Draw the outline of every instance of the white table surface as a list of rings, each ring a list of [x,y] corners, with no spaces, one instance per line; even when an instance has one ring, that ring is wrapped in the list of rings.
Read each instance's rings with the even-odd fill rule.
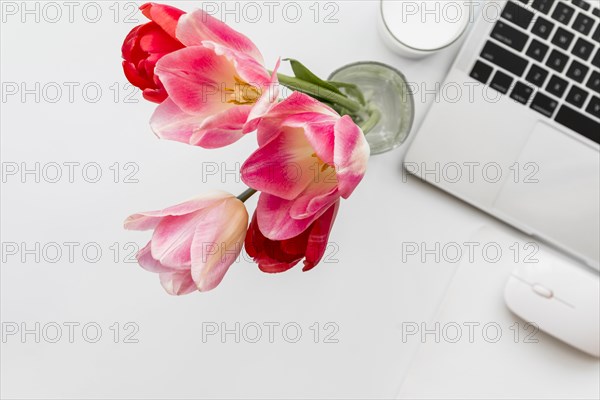
[[[122,39],[135,24],[123,22],[129,10],[127,3],[96,1],[103,14],[97,23],[86,22],[79,2],[69,23],[68,8],[61,2],[62,18],[53,24],[54,11],[41,9],[39,23],[33,15],[3,13],[1,40],[1,78],[3,83],[63,87],[63,98],[51,104],[56,92],[46,92],[37,103],[33,95],[8,97],[1,102],[1,162],[45,166],[51,163],[99,163],[103,175],[98,183],[87,183],[77,168],[73,184],[65,176],[57,183],[11,176],[2,185],[2,243],[18,243],[29,247],[57,242],[65,254],[55,263],[48,262],[53,253],[36,262],[31,254],[23,263],[19,255],[3,255],[1,274],[1,318],[4,330],[15,324],[31,329],[39,322],[42,336],[37,344],[34,335],[3,335],[1,368],[2,398],[248,398],[390,398],[396,396],[419,343],[401,343],[401,323],[427,321],[435,312],[457,264],[412,258],[402,263],[402,243],[465,242],[479,227],[499,224],[473,208],[417,180],[403,177],[401,162],[405,148],[372,158],[364,181],[349,200],[343,203],[333,231],[328,259],[308,274],[297,268],[278,276],[266,275],[247,260],[233,265],[221,285],[215,291],[176,298],[164,294],[157,277],[124,260],[126,243],[146,244],[149,232],[125,232],[120,225],[129,213],[171,205],[215,187],[238,193],[245,187],[234,174],[203,176],[202,168],[216,163],[221,170],[232,169],[257,147],[253,134],[228,148],[211,151],[155,139],[147,123],[154,107],[135,94],[136,103],[127,103],[119,57]],[[303,14],[298,24],[286,21],[277,7],[271,24],[264,2],[257,2],[264,14],[259,24],[228,17],[226,21],[253,39],[272,66],[278,56],[298,58],[323,77],[344,64],[362,60],[380,61],[396,67],[421,89],[416,94],[416,127],[434,98],[435,82],[442,82],[456,50],[446,51],[421,61],[402,59],[384,47],[376,29],[378,1],[335,1],[337,23],[323,23],[325,13],[334,10],[320,3],[319,23],[314,22],[313,2],[296,2]],[[265,327],[257,344],[228,335],[224,343],[215,335],[202,340],[203,327],[210,323],[253,327],[271,322],[280,323],[270,344]],[[115,183],[111,164],[138,164],[137,183]],[[288,322],[302,327],[302,338],[296,343],[287,343],[279,329]],[[88,343],[80,329],[86,322],[100,325],[103,334],[97,343]],[[85,259],[80,249],[89,242],[102,249],[102,256],[96,264]],[[96,104],[84,98],[83,86],[90,83],[103,91]],[[124,324],[130,322],[138,326],[137,343],[124,343]],[[333,337],[338,343],[324,343],[325,325],[339,328]],[[54,323],[62,326],[63,337],[56,343],[50,343]],[[80,323],[70,344],[65,323]],[[186,11],[200,6],[200,2],[172,2]],[[64,242],[79,243],[70,261]],[[319,322],[321,335],[316,344],[310,327]],[[66,82],[78,83],[71,103]],[[122,250],[116,263],[111,247],[115,242]],[[114,322],[119,323],[121,335],[114,344]],[[113,86],[116,82],[122,87],[116,100]],[[119,9],[118,24],[113,10]]]

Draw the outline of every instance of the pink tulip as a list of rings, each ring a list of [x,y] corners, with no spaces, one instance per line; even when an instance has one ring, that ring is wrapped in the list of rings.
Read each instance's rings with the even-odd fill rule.
[[[176,38],[186,47],[162,57],[156,65],[155,73],[163,84],[169,96],[157,109],[151,119],[151,127],[159,137],[208,148],[219,148],[235,142],[252,129],[244,128],[247,122],[261,116],[272,106],[278,97],[276,67],[272,75],[266,70],[261,53],[248,38],[201,10],[180,17],[176,31]]]
[[[139,213],[129,216],[124,224],[126,229],[135,230],[144,230],[155,229],[152,238],[148,244],[138,252],[137,257],[140,266],[148,271],[158,273],[163,287],[169,294],[176,295],[187,294],[197,290],[206,291],[213,289],[220,283],[228,269],[240,254],[248,226],[248,215],[244,204],[233,195],[223,192],[213,192],[183,203],[162,210]]]
[[[275,106],[260,121],[258,128],[259,149],[251,155],[242,167],[242,180],[249,186],[262,192],[258,202],[257,213],[258,226],[266,238],[273,240],[285,240],[293,238],[302,233],[341,197],[348,198],[364,176],[369,156],[369,147],[360,128],[347,116],[341,117],[333,110],[322,103],[304,94],[297,92]]]

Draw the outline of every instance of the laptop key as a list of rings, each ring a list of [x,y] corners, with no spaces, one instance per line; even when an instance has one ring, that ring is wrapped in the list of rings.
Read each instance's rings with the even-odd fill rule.
[[[596,67],[600,68],[600,47],[596,52],[596,54],[592,60],[591,63]]]
[[[592,52],[594,48],[593,44],[587,41],[580,37],[575,44],[572,50],[572,54],[586,61],[587,61]]]
[[[481,53],[481,57],[520,77],[524,72],[529,62],[525,59],[514,53],[492,42],[488,41],[485,45]]]
[[[524,48],[529,36],[522,32],[501,21],[498,21],[495,26],[491,34],[492,37],[512,48],[520,52]]]
[[[554,27],[554,23],[543,18],[539,17],[534,24],[533,28],[531,30],[534,34],[546,40],[550,35],[550,34]]]
[[[575,11],[573,7],[568,6],[568,5],[561,1],[557,5],[553,13],[552,14],[552,18],[561,23],[568,25],[572,18]]]
[[[522,82],[517,82],[511,93],[510,98],[522,104],[526,104],[529,100],[534,90],[531,86],[527,85]]]
[[[575,60],[573,60],[566,74],[569,78],[573,79],[578,82],[582,83],[589,70],[589,68]]]
[[[532,20],[534,15],[531,11],[519,6],[515,3],[508,1],[501,15],[501,17],[508,21],[509,21],[522,28],[527,29]]]
[[[563,71],[569,58],[567,55],[557,50],[553,50],[548,59],[546,65],[555,70],[559,72]]]
[[[581,108],[584,104],[587,99],[588,95],[588,93],[582,89],[576,86],[573,86],[569,92],[566,98],[566,101],[571,104],[579,108]]]
[[[533,39],[526,53],[530,57],[537,61],[542,62],[549,48],[550,47],[535,39]]]
[[[555,121],[564,126],[582,135],[595,142],[600,144],[600,123],[597,122],[583,114],[567,106],[563,105],[559,110],[556,116]]]
[[[600,8],[594,8],[592,12],[593,15],[600,18]]]
[[[539,87],[542,87],[548,75],[548,71],[534,64],[533,63],[526,77],[527,81]]]
[[[545,14],[547,14],[551,8],[555,0],[534,0],[531,7]]]
[[[552,43],[565,50],[569,48],[574,38],[574,34],[565,30],[561,27],[559,27],[554,35],[553,40],[552,38]]]
[[[592,34],[592,39],[599,43],[600,43],[600,24],[599,24],[596,29],[593,35]]]
[[[503,94],[507,93],[513,81],[513,78],[506,74],[501,71],[497,71],[492,80],[490,86],[494,89]]]
[[[589,101],[591,102],[587,106],[586,111],[595,117],[600,119],[600,98],[595,96]]]
[[[557,101],[543,94],[538,92],[535,97],[531,105],[531,108],[547,117],[551,118],[558,105]]]
[[[560,99],[564,94],[568,85],[567,81],[555,75],[553,75],[546,87],[547,91]]]
[[[586,86],[591,89],[598,93],[600,93],[600,72],[596,71],[593,71],[588,81]]]
[[[584,0],[572,0],[572,2],[575,6],[587,11],[591,8],[591,5]]]
[[[584,35],[588,35],[590,32],[594,24],[594,20],[591,18],[581,13],[576,17],[575,21],[572,26],[574,29]]]
[[[471,77],[475,79],[484,84],[486,84],[493,71],[492,67],[480,61],[477,61],[470,74]]]

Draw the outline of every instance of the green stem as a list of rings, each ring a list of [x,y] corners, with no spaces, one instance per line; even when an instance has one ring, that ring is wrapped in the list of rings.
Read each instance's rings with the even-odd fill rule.
[[[363,107],[360,103],[332,91],[326,88],[321,87],[309,82],[305,81],[279,73],[277,75],[280,83],[284,86],[297,91],[322,98],[341,106],[354,113],[358,113],[364,111]]]
[[[369,118],[361,124],[359,125],[361,128],[364,134],[367,135],[377,124],[380,121],[381,117],[381,113],[378,109],[374,108],[371,108]]]
[[[256,193],[257,193],[257,190],[250,188],[248,188],[248,189],[238,196],[237,197],[240,201],[244,202],[246,201]]]

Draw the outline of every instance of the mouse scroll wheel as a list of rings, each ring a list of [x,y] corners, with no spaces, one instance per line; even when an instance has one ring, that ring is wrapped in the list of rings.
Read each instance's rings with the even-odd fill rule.
[[[553,297],[553,291],[539,284],[533,284],[532,286],[532,290],[536,293],[541,296],[549,299]]]

